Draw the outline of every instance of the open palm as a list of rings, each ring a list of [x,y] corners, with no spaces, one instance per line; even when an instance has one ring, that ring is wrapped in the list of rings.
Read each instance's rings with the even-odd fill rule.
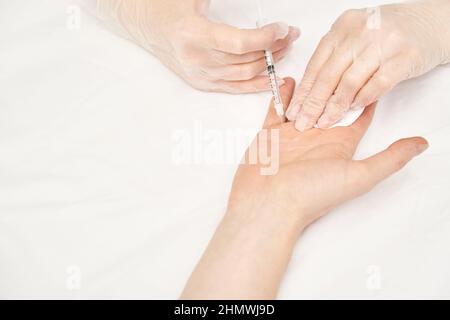
[[[263,175],[261,169],[267,165],[259,161],[254,164],[245,163],[238,168],[229,202],[230,211],[262,212],[269,212],[274,215],[278,214],[283,221],[291,221],[302,226],[309,224],[336,206],[369,191],[375,185],[400,169],[414,157],[423,152],[429,146],[424,138],[411,138],[398,141],[382,152],[370,158],[360,161],[351,160],[373,117],[375,104],[366,109],[362,116],[350,127],[339,127],[327,130],[312,129],[302,133],[298,132],[292,123],[279,118],[271,105],[264,126],[258,137],[264,136],[264,139],[256,139],[247,152],[247,160],[252,150],[268,149],[272,160],[276,158],[279,169],[272,175]],[[286,86],[282,89],[284,105],[289,105],[295,85],[294,80],[286,79]]]

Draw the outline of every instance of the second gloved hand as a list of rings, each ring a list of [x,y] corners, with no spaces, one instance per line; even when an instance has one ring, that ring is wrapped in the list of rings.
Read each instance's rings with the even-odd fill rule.
[[[296,92],[287,114],[288,119],[296,122],[296,128],[300,131],[308,130],[317,124],[321,128],[328,128],[343,118],[344,114],[350,109],[362,108],[376,101],[400,82],[424,74],[439,65],[450,61],[450,0],[428,0],[395,5],[388,5],[372,9],[354,10],[347,11],[335,23],[328,34],[323,38],[309,63],[302,81]]]
[[[101,15],[105,18],[112,18],[120,23],[134,41],[152,53],[193,87],[201,90],[234,93],[245,93],[269,90],[270,86],[266,76],[260,76],[266,69],[263,50],[271,48],[277,61],[285,56],[293,42],[299,38],[300,33],[299,29],[280,23],[271,24],[260,29],[244,30],[209,20],[205,15],[209,7],[209,0],[98,0],[98,8]]]

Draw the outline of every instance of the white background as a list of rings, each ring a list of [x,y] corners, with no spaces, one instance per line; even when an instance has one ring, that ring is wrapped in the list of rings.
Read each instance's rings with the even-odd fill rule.
[[[198,122],[209,129],[258,128],[264,119],[270,97],[270,93],[237,96],[199,92],[190,88],[145,51],[113,34],[90,16],[82,14],[80,30],[67,28],[68,4],[63,1],[0,1],[0,298],[177,298],[223,214],[235,165],[175,165],[172,160],[173,133],[180,129],[192,130]],[[358,159],[379,151],[401,137],[424,135],[432,145],[427,153],[415,160],[399,174],[385,182],[369,194],[343,206],[310,227],[301,237],[281,289],[280,298],[450,298],[450,101],[450,67],[441,67],[424,77],[403,83],[381,101],[373,124],[358,152]],[[278,0],[270,3],[271,20],[281,20],[301,27],[303,34],[290,55],[278,67],[279,74],[300,79],[307,62],[320,38],[344,9],[381,4],[377,1],[314,1]],[[222,1],[213,5],[212,17],[241,26],[251,25],[253,11],[246,1]]]

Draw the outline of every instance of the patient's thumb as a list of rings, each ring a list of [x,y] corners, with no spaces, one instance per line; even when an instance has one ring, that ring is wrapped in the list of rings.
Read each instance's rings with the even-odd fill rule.
[[[361,162],[361,163],[365,168],[366,175],[360,178],[367,179],[366,181],[369,189],[400,170],[415,157],[424,152],[429,146],[428,142],[423,138],[417,137],[400,140],[391,145],[389,148]]]

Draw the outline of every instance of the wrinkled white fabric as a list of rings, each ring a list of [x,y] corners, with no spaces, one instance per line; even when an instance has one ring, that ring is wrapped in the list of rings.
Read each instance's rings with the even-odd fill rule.
[[[91,17],[83,15],[81,29],[68,30],[65,25],[67,4],[60,0],[33,1],[16,0],[0,2],[0,77],[0,298],[119,299],[177,299],[189,276],[223,215],[236,166],[193,162],[179,165],[172,163],[173,134],[181,131],[204,139],[199,149],[206,152],[215,133],[224,138],[230,130],[259,129],[266,115],[270,93],[239,95],[205,94],[192,89],[146,52],[110,32]],[[448,299],[450,278],[450,206],[448,194],[450,187],[450,106],[450,67],[446,66],[396,87],[380,101],[374,120],[356,155],[359,160],[385,148],[394,140],[405,136],[422,135],[430,142],[430,150],[398,174],[368,194],[341,207],[313,225],[301,236],[280,291],[280,299],[384,299],[403,298]],[[299,80],[316,44],[343,9],[361,6],[361,0],[335,0],[307,1],[277,0],[268,7],[275,19],[301,25],[306,32],[291,54],[276,67],[280,76],[293,76]],[[213,1],[210,13],[218,20],[243,27],[248,11],[235,9],[243,6],[243,0]],[[235,155],[239,158],[255,135],[250,134]],[[379,5],[380,0],[366,0],[367,5]]]

